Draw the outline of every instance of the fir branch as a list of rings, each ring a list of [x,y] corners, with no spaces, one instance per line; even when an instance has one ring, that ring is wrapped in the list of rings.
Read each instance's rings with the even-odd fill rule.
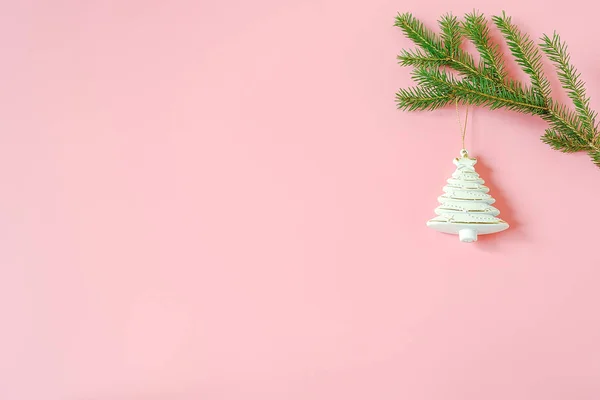
[[[463,76],[478,76],[483,78],[487,78],[475,65],[473,57],[468,53],[460,49],[459,49],[454,57],[450,58],[448,64],[449,66],[458,72]]]
[[[581,139],[577,136],[573,137],[572,135],[556,130],[557,129],[548,128],[545,132],[541,139],[543,142],[549,145],[554,149],[566,153],[570,153],[587,150],[588,146],[584,143],[582,143]]]
[[[442,43],[433,32],[425,27],[422,22],[413,17],[411,13],[405,13],[403,14],[398,14],[396,18],[395,25],[401,29],[407,37],[429,54],[429,55],[442,58],[447,57]]]
[[[454,100],[454,95],[448,91],[439,91],[434,89],[421,87],[411,87],[413,88],[400,89],[396,96],[396,101],[399,109],[411,111],[422,110],[434,110],[445,106]]]
[[[438,69],[420,68],[415,68],[412,74],[413,80],[422,87],[442,92],[453,92],[453,88],[456,87],[458,80],[446,72]]]
[[[577,113],[581,121],[582,128],[584,129],[589,140],[593,139],[596,134],[596,125],[595,120],[597,116],[596,112],[591,110],[589,106],[590,99],[586,94],[584,83],[580,78],[580,75],[575,68],[570,62],[570,57],[567,51],[567,45],[561,41],[558,35],[555,32],[552,38],[545,35],[542,38],[542,42],[540,46],[549,58],[556,66],[559,80],[566,91],[569,97],[573,102]]]
[[[398,62],[401,66],[424,67],[439,67],[448,65],[448,59],[445,57],[437,57],[426,54],[418,48],[414,50],[402,50],[397,58]]]
[[[398,56],[399,64],[415,67],[412,77],[418,86],[406,89],[400,89],[396,96],[398,108],[405,110],[433,110],[455,102],[484,106],[492,109],[503,108],[539,116],[550,124],[541,140],[561,152],[587,151],[594,163],[600,167],[600,135],[596,121],[597,114],[590,109],[583,82],[570,61],[566,46],[556,34],[551,38],[544,36],[540,46],[557,68],[560,81],[575,105],[575,111],[553,101],[550,95],[550,85],[542,70],[541,53],[527,35],[522,34],[506,15],[493,17],[494,22],[503,34],[516,61],[530,77],[532,87],[526,88],[519,81],[508,79],[498,46],[490,43],[489,29],[483,15],[474,12],[467,15],[462,23],[448,13],[440,21],[441,33],[438,37],[410,14],[397,15],[396,25],[421,48],[413,51],[405,50]],[[481,57],[480,65],[476,66],[472,56],[460,48],[461,34],[473,42]],[[459,73],[456,77],[440,67],[447,67]]]
[[[449,13],[442,17],[439,23],[441,31],[441,38],[443,42],[446,51],[446,55],[450,57],[454,57],[458,54],[460,50],[460,46],[462,42],[462,37],[460,28],[460,24],[457,18]]]
[[[481,77],[471,77],[467,79],[459,80],[445,72],[436,69],[416,68],[413,72],[412,76],[414,81],[422,87],[440,92],[448,92],[452,94],[463,103],[486,106],[492,109],[505,108],[523,113],[542,114],[546,111],[546,108],[541,100],[531,92],[527,92],[517,87],[508,88],[500,84],[496,84],[488,79]]]
[[[505,81],[506,73],[503,61],[498,46],[491,43],[489,29],[484,16],[474,11],[473,13],[465,15],[465,19],[461,26],[463,34],[473,43],[480,54],[482,63],[481,68],[485,74],[500,82]]]
[[[481,74],[477,69],[471,55],[461,50],[455,43],[454,29],[457,29],[449,16],[448,16],[440,22],[443,30],[446,30],[445,43],[430,30],[425,27],[422,23],[409,13],[406,13],[397,15],[394,25],[400,28],[406,36],[410,39],[426,53],[404,53],[400,54],[399,59],[400,63],[407,62],[420,67],[431,66],[426,59],[432,60],[436,60],[442,65],[449,66],[464,75],[473,74],[477,75]],[[454,53],[447,50],[446,46],[453,46]]]
[[[549,112],[541,117],[549,123],[550,127],[542,137],[542,141],[548,144],[555,149],[564,152],[589,151],[595,149],[586,137],[581,134],[581,123],[576,114],[571,111],[565,106],[560,104],[556,104],[551,101],[549,107]]]
[[[562,132],[565,132],[570,135],[579,136],[582,141],[587,142],[586,138],[582,135],[578,134],[581,132],[581,124],[576,115],[565,106],[551,101],[547,113],[541,117],[548,122],[552,128]]]
[[[456,95],[461,98],[468,104],[485,106],[491,109],[505,108],[511,110],[523,113],[542,115],[546,109],[542,101],[536,96],[532,92],[528,92],[521,89],[513,88],[508,88],[504,85],[494,83],[482,78],[472,77],[474,78],[464,79],[456,84]]]
[[[593,163],[597,166],[600,167],[600,150],[592,150],[594,151],[589,151],[588,153],[591,158]]]
[[[543,73],[543,69],[541,59],[541,54],[538,50],[534,42],[530,39],[528,35],[522,33],[512,22],[510,17],[503,13],[502,16],[493,16],[492,20],[504,36],[511,51],[517,62],[521,67],[525,73],[529,75],[533,89],[544,99],[550,99],[551,91],[549,82]]]
[[[553,138],[555,146],[557,140],[562,140],[562,147],[566,149],[575,149],[574,144],[581,148],[576,151],[583,150],[600,152],[600,145],[593,139],[588,137],[583,128],[582,122],[578,115],[569,109],[565,105],[555,104],[551,99],[547,114],[542,115],[542,118],[550,124],[551,128],[559,133],[558,137]],[[542,138],[543,142],[546,134]]]

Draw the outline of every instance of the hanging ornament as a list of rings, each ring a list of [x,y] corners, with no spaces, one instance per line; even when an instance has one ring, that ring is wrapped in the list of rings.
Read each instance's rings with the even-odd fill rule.
[[[461,242],[475,242],[480,234],[489,234],[506,230],[509,226],[506,222],[497,217],[500,211],[491,205],[496,201],[489,193],[489,188],[484,185],[484,181],[475,170],[476,159],[470,157],[464,147],[464,141],[466,130],[466,120],[468,116],[468,109],[464,129],[461,123],[457,105],[457,113],[462,132],[463,147],[458,158],[453,159],[456,169],[451,178],[447,180],[447,184],[443,189],[444,194],[438,197],[439,205],[435,210],[437,216],[427,222],[427,226],[444,233],[458,234]]]

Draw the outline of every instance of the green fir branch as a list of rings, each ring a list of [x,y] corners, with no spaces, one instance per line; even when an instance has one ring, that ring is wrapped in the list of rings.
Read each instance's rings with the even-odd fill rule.
[[[453,92],[453,88],[457,86],[458,80],[447,72],[438,69],[422,68],[414,68],[412,75],[413,80],[418,84],[423,87],[439,91],[449,92]]]
[[[540,45],[542,53],[531,39],[517,28],[506,14],[493,17],[493,21],[505,38],[509,48],[517,63],[530,78],[531,87],[526,87],[519,81],[508,78],[499,47],[491,43],[489,27],[483,14],[475,12],[466,15],[462,22],[450,14],[444,15],[439,22],[441,30],[439,37],[409,13],[399,14],[396,18],[396,25],[420,48],[415,50],[403,50],[397,58],[401,65],[414,67],[412,77],[418,86],[399,90],[395,98],[399,109],[412,111],[437,109],[457,101],[462,104],[470,104],[495,109],[502,108],[539,116],[549,123],[549,127],[541,139],[554,149],[568,153],[582,151],[587,151],[593,162],[600,167],[600,134],[596,122],[597,114],[589,106],[590,102],[579,74],[570,62],[567,47],[556,33],[552,37],[544,36]],[[542,54],[546,54],[556,68],[560,82],[574,104],[574,111],[552,99],[549,81],[543,73]],[[472,56],[460,48],[463,37],[471,41],[480,55],[480,63],[476,66]],[[448,69],[458,72],[458,77],[451,73]]]
[[[545,111],[545,107],[542,101],[532,93],[519,88],[509,88],[501,84],[491,82],[488,80],[474,77],[469,79],[464,79],[457,84],[457,96],[461,97],[468,104],[485,106],[491,109],[505,108],[509,110],[525,113],[540,115]]]
[[[465,19],[461,26],[462,32],[474,45],[479,52],[481,57],[481,68],[485,74],[500,82],[504,81],[506,74],[504,65],[498,45],[491,44],[490,33],[487,23],[483,14],[474,12],[465,15]]]
[[[457,54],[449,60],[448,65],[455,70],[461,75],[465,77],[472,76],[478,76],[483,78],[487,78],[476,66],[472,55],[460,49],[459,49]]]
[[[570,110],[567,106],[551,101],[548,109],[548,113],[542,115],[542,118],[548,122],[552,129],[560,132],[560,137],[564,139],[563,148],[569,148],[573,143],[577,143],[583,147],[579,150],[594,151],[600,151],[600,147],[587,133],[584,129],[582,121],[578,114]]]
[[[550,83],[544,75],[542,63],[541,59],[542,55],[539,51],[535,43],[530,39],[528,35],[522,33],[512,22],[510,18],[504,13],[500,16],[493,16],[492,19],[505,38],[509,48],[519,65],[525,73],[529,75],[533,89],[541,96],[545,99],[550,98],[551,92]]]
[[[428,68],[431,67],[439,67],[448,65],[448,59],[445,57],[439,57],[433,56],[426,54],[420,49],[416,49],[406,50],[407,49],[401,51],[397,58],[398,62],[401,66],[422,67]]]
[[[423,24],[409,13],[405,13],[397,15],[394,25],[402,30],[406,37],[410,39],[426,53],[426,54],[418,53],[401,53],[398,58],[400,63],[411,63],[415,66],[424,67],[433,65],[426,65],[434,60],[444,66],[448,66],[460,73],[464,75],[481,75],[477,68],[471,55],[463,51],[453,42],[455,33],[453,30],[458,29],[452,21],[452,17],[448,15],[440,21],[445,41],[443,41]],[[446,46],[450,46],[453,50],[449,51]],[[419,54],[424,56],[419,58]]]
[[[588,153],[594,164],[598,167],[600,167],[600,150],[592,150],[594,151],[589,151]]]
[[[548,122],[552,128],[553,128],[571,135],[577,135],[582,129],[580,120],[578,119],[577,115],[570,110],[564,105],[552,102],[551,103],[548,109],[548,113],[542,115],[542,118]],[[581,140],[587,142],[585,137],[581,135]]]
[[[582,141],[580,137],[570,135],[552,128],[546,129],[546,133],[542,136],[541,140],[545,143],[549,145],[554,149],[566,153],[571,153],[576,152],[583,151],[587,150],[587,145]]]
[[[396,95],[397,104],[399,109],[411,111],[423,110],[427,110],[429,111],[444,107],[454,100],[454,95],[448,91],[442,91],[430,88],[420,87],[418,86],[405,89],[401,89]]]
[[[567,51],[567,45],[563,43],[558,35],[555,32],[552,38],[545,35],[542,38],[542,42],[540,46],[556,67],[559,80],[566,91],[569,97],[573,102],[577,113],[581,121],[582,126],[590,140],[594,137],[596,126],[595,120],[597,116],[596,112],[591,110],[589,106],[590,100],[586,93],[584,83],[580,78],[580,75],[575,68],[570,62],[570,57]]]
[[[429,55],[442,58],[446,57],[446,53],[442,43],[433,32],[425,27],[423,23],[415,18],[410,13],[398,14],[394,25],[401,29],[407,37],[429,54]]]
[[[456,57],[460,50],[460,46],[463,40],[460,28],[460,23],[456,17],[449,13],[443,16],[439,22],[440,27],[441,31],[441,38],[444,44],[444,47],[447,55],[451,57]]]
[[[526,91],[517,86],[511,87],[496,83],[482,77],[472,77],[468,79],[459,79],[455,78],[448,73],[438,69],[420,68],[415,68],[412,74],[413,80],[421,87],[435,90],[439,92],[448,92],[453,94],[455,98],[466,104],[486,106],[492,109],[504,108],[524,113],[538,114],[541,115],[547,110],[540,98],[530,91]]]

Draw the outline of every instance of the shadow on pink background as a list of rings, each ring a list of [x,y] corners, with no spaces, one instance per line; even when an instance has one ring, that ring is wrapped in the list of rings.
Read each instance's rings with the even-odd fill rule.
[[[599,270],[596,200],[600,197],[600,173],[584,155],[563,155],[538,140],[546,125],[533,117],[502,111],[472,110],[466,143],[511,229],[471,245],[425,228],[461,144],[453,108],[427,113],[403,113],[395,110],[394,91],[410,84],[409,70],[396,65],[396,53],[411,44],[392,26],[395,13],[409,10],[434,28],[436,18],[449,10],[459,14],[472,10],[473,2],[361,1],[62,1],[4,1],[0,24],[3,55],[0,96],[2,115],[0,229],[0,400],[302,400],[361,399],[452,400],[597,400],[600,396]],[[593,108],[600,109],[597,6],[581,0],[564,3],[506,0],[477,5],[488,15],[506,10],[534,38],[557,29],[570,46],[573,59],[586,81]]]

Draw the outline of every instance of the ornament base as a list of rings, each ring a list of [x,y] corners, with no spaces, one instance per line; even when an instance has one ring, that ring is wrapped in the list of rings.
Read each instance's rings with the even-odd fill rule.
[[[469,243],[477,241],[477,231],[472,229],[462,229],[458,232],[459,234],[459,239],[462,243],[463,242]]]

